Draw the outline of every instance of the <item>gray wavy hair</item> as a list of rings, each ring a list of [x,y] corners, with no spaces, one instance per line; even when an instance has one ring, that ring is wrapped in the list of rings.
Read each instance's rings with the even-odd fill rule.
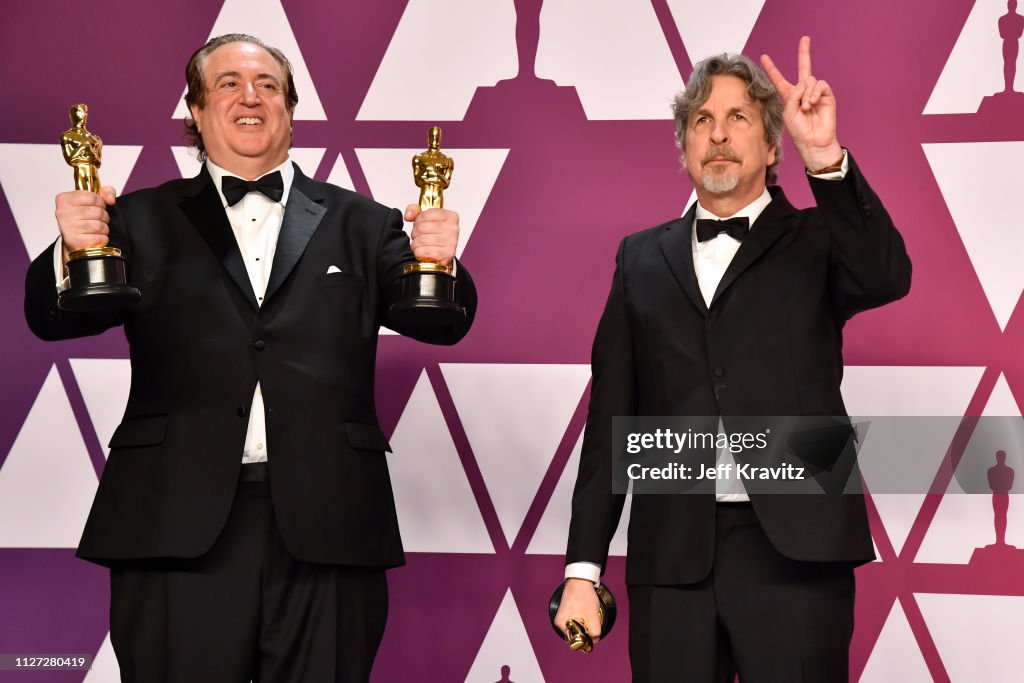
[[[672,107],[676,126],[676,144],[682,152],[681,160],[685,160],[685,135],[690,114],[700,108],[707,100],[711,92],[712,76],[725,75],[738,77],[747,84],[746,92],[753,101],[760,103],[766,142],[775,148],[775,161],[766,168],[766,184],[771,185],[776,182],[782,154],[781,144],[784,127],[782,115],[783,105],[774,86],[763,71],[750,59],[742,55],[728,55],[723,53],[706,59],[697,64],[684,90],[675,97]]]

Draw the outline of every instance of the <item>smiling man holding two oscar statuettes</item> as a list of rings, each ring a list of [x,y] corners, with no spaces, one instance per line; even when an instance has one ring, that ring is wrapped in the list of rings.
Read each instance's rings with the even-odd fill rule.
[[[131,351],[132,383],[123,420],[110,439],[110,451],[77,555],[111,568],[110,632],[123,680],[143,683],[367,681],[385,628],[388,600],[385,570],[405,563],[385,454],[391,447],[378,422],[375,403],[375,363],[379,330],[382,325],[426,343],[454,345],[470,330],[477,303],[469,271],[460,264],[453,282],[461,317],[444,328],[400,320],[388,314],[401,293],[403,271],[419,259],[454,267],[459,217],[446,209],[407,206],[404,218],[413,223],[412,240],[403,231],[403,214],[349,190],[308,178],[289,158],[296,94],[291,65],[280,51],[249,35],[233,34],[213,38],[193,54],[186,67],[186,134],[201,158],[198,175],[115,197],[112,187],[57,195],[58,241],[31,264],[26,283],[26,316],[33,333],[45,340],[75,339],[123,324]],[[144,292],[141,303],[119,311],[58,312],[63,246],[72,251],[110,242],[125,250],[130,265],[129,284]],[[90,141],[76,135],[84,160]]]

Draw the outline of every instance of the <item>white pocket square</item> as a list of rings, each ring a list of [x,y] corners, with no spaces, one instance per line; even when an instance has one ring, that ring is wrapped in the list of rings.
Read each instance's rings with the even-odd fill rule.
[[[337,266],[333,265],[330,265],[325,273],[329,274],[334,273],[338,273],[342,272]]]

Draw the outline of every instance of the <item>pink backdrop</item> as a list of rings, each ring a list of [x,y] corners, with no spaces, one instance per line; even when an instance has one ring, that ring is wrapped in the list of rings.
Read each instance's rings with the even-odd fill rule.
[[[0,673],[0,681],[111,681],[118,675],[107,637],[106,573],[72,555],[127,392],[126,344],[119,329],[96,338],[47,345],[30,336],[21,313],[22,282],[29,260],[56,237],[51,196],[72,184],[56,143],[74,101],[90,104],[90,128],[105,138],[104,181],[130,192],[198,169],[181,148],[182,69],[190,53],[212,35],[235,31],[258,34],[290,55],[299,76],[293,157],[307,174],[354,188],[390,205],[415,200],[408,164],[433,122],[444,126],[445,148],[458,162],[448,205],[463,214],[462,257],[476,279],[481,302],[475,328],[457,348],[435,348],[394,336],[381,337],[378,365],[379,414],[397,452],[389,457],[410,564],[390,574],[392,609],[374,680],[498,681],[504,664],[516,682],[589,675],[608,681],[627,680],[626,623],[590,657],[572,656],[549,630],[545,602],[561,573],[570,492],[585,413],[590,344],[610,280],[615,247],[621,236],[682,214],[693,189],[678,163],[668,105],[695,61],[714,51],[769,52],[788,75],[795,71],[797,39],[812,34],[815,75],[832,83],[839,102],[839,140],[852,150],[906,239],[914,265],[913,290],[904,301],[857,317],[846,329],[844,393],[851,413],[866,415],[1010,415],[1019,419],[1024,380],[1021,252],[1024,247],[1024,96],[990,97],[1003,88],[1002,45],[995,22],[1008,10],[1002,0],[892,1],[750,0],[716,3],[675,0],[531,1],[493,0],[250,0],[154,2],[38,0],[6,6],[0,36],[8,101],[0,112],[0,284],[0,319],[8,321],[0,352],[5,397],[0,429],[0,653],[86,653],[98,656],[92,672]],[[1024,626],[1024,585],[1019,560],[971,561],[974,549],[993,542],[990,496],[910,495],[872,497],[870,511],[880,561],[859,569],[852,675],[861,681],[1004,681],[1022,678],[1018,640]],[[946,453],[973,457],[971,433],[963,427],[905,455],[936,471]],[[788,143],[780,181],[796,206],[812,203],[799,158]],[[1024,500],[1010,502],[1008,542],[1024,548]],[[624,599],[622,545],[616,542],[608,583]],[[1008,463],[1022,473],[1024,444],[1007,442]]]

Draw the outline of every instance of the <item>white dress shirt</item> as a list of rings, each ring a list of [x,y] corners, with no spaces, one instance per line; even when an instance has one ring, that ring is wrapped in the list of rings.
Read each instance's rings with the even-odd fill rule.
[[[276,202],[258,192],[250,192],[232,206],[228,206],[221,188],[222,177],[231,174],[208,160],[206,164],[223,205],[243,259],[258,304],[262,305],[273,263],[285,208],[294,176],[294,167],[289,160],[267,172],[281,171],[283,183],[283,193],[280,201]],[[260,384],[257,383],[249,413],[247,432],[242,454],[242,463],[264,462],[268,459],[266,432],[265,409]]]
[[[259,192],[251,192],[233,206],[228,206],[221,188],[222,178],[230,173],[207,159],[206,165],[222,203],[243,259],[257,302],[262,305],[273,263],[285,208],[294,176],[294,168],[290,160],[267,172],[281,171],[283,183],[282,199],[277,203]],[[241,456],[243,464],[267,461],[267,448],[265,410],[260,384],[257,383],[250,408],[246,438]],[[58,237],[54,252],[55,276],[59,291],[68,287],[67,278],[63,277],[62,242]]]

